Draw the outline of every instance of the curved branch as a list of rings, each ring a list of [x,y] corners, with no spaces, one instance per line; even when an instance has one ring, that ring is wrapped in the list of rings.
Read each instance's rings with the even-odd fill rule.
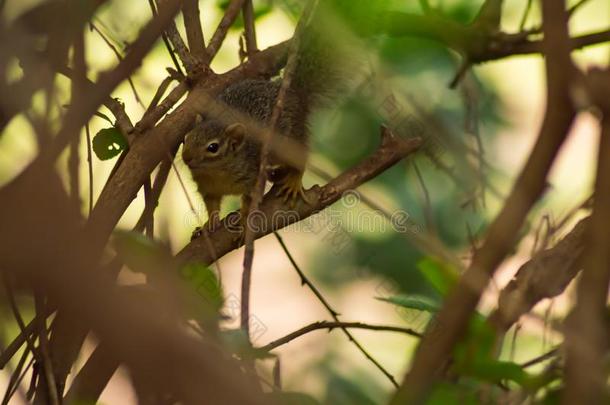
[[[420,138],[403,139],[396,136],[386,127],[381,128],[381,144],[375,153],[353,168],[348,170],[322,187],[315,186],[306,191],[306,196],[312,205],[300,200],[291,211],[287,211],[282,197],[273,196],[274,193],[268,193],[257,211],[252,213],[251,218],[257,222],[248,224],[254,229],[255,237],[258,238],[302,220],[321,211],[340,199],[345,192],[358,187],[417,150],[421,144]],[[212,249],[208,249],[208,245],[203,236],[191,241],[176,257],[179,263],[196,262],[207,264],[213,263],[214,257],[220,257],[242,245],[241,239],[241,232],[236,232],[234,225],[239,223],[238,213],[231,213],[222,221],[222,225],[217,229],[203,228],[209,237]]]
[[[494,326],[499,334],[504,334],[523,315],[528,312],[539,302],[545,298],[551,298],[561,294],[582,268],[582,257],[585,246],[585,232],[591,221],[590,217],[583,219],[560,241],[552,248],[538,252],[528,261],[521,266],[515,276],[501,292],[498,301],[498,307],[489,318],[489,322]]]
[[[280,69],[285,58],[287,41],[260,52],[248,62],[222,75],[214,75],[210,72],[193,89],[184,102],[155,127],[139,135],[131,146],[125,159],[114,176],[110,179],[99,198],[87,225],[94,240],[96,249],[101,249],[124,211],[135,197],[137,192],[157,165],[173,148],[177,147],[194,122],[196,113],[206,109],[208,101],[229,85],[247,77],[271,76]]]
[[[482,29],[478,24],[465,25],[446,17],[437,14],[421,15],[398,12],[387,13],[380,28],[381,32],[395,37],[404,36],[413,36],[437,41],[467,57],[469,63],[480,63],[497,60],[512,56],[544,53],[544,40],[527,40],[532,31],[525,31],[517,33],[496,32]],[[569,38],[570,49],[578,49],[589,46],[610,42],[610,29]]]
[[[268,352],[282,345],[286,344],[299,337],[311,332],[322,329],[326,329],[330,332],[334,329],[362,329],[376,331],[385,331],[401,333],[420,338],[422,335],[412,329],[394,326],[379,325],[375,325],[358,322],[340,322],[318,321],[297,330],[281,338],[275,340],[257,349],[261,351]]]

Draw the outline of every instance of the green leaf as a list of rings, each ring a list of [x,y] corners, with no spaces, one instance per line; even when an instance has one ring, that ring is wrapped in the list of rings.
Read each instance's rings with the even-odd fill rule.
[[[220,338],[227,350],[241,358],[256,359],[274,358],[276,356],[268,352],[253,347],[242,329],[228,329],[220,332]]]
[[[128,148],[128,142],[121,132],[117,128],[111,127],[113,128],[106,128],[99,131],[94,137],[92,141],[92,147],[99,160],[107,160],[113,158],[124,150]]]
[[[170,253],[165,246],[158,244],[153,240],[137,232],[115,231],[113,240],[115,248],[127,267],[136,272],[148,274],[171,262],[172,258]]]
[[[323,401],[326,404],[341,404],[375,405],[376,401],[372,399],[376,396],[370,390],[371,381],[358,381],[351,378],[347,378],[337,374],[333,374],[328,378],[326,395]]]
[[[433,313],[436,313],[440,307],[440,303],[428,297],[419,295],[395,295],[397,296],[385,297],[376,297],[376,299],[409,309],[411,309]]]
[[[427,280],[441,295],[446,296],[449,291],[457,282],[459,278],[459,273],[453,268],[435,259],[429,257],[423,259],[418,262],[417,267]]]
[[[512,381],[522,386],[527,386],[532,379],[530,375],[521,368],[518,364],[511,362],[492,360],[487,360],[485,361],[476,361],[470,364],[467,370],[460,370],[461,374],[468,375],[487,382],[496,383],[503,381]]]
[[[210,304],[214,309],[219,310],[222,306],[224,301],[223,296],[222,289],[215,273],[205,265],[197,263],[190,263],[180,268],[180,274],[183,280],[187,281],[189,285],[193,287],[197,294]]]
[[[270,13],[273,9],[273,6],[269,4],[262,4],[254,3],[254,20],[256,21]],[[243,15],[240,13],[230,28],[232,30],[242,30],[244,27]],[[218,7],[224,12],[225,12],[232,0],[223,0],[218,3]]]
[[[263,4],[258,7],[255,8],[254,13],[255,20],[257,20],[263,17],[268,14],[273,10],[272,6],[267,4]]]
[[[561,389],[552,389],[554,390],[549,390],[545,396],[540,402],[541,405],[558,405],[561,403],[562,391]]]
[[[494,353],[496,337],[494,329],[481,314],[476,313],[470,321],[466,339],[458,344],[454,351],[455,370],[462,375],[471,376],[484,381],[495,383],[506,380],[511,381],[523,386],[528,386],[533,381],[533,377],[524,371],[522,367],[515,363],[497,360]]]
[[[462,383],[453,384],[445,383],[436,384],[426,404],[431,405],[461,404],[468,405],[477,405],[480,403],[477,396],[477,390],[474,388]]]
[[[320,403],[314,398],[309,395],[303,393],[293,392],[272,392],[265,395],[270,399],[269,403],[281,405],[319,405]]]

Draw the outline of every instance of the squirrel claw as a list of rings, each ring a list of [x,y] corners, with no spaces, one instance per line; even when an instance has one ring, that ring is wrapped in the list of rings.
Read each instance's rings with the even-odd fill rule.
[[[203,226],[199,226],[194,229],[191,235],[190,241],[200,238],[205,232],[213,232],[221,226],[220,216],[216,213],[210,216],[208,222]]]
[[[191,235],[190,241],[195,241],[193,240],[197,239],[202,236],[204,231],[203,228],[204,227],[197,226],[193,231]]]
[[[312,203],[305,193],[305,190],[302,185],[300,177],[290,177],[286,182],[281,185],[276,193],[276,197],[283,197],[283,203],[287,203],[292,207],[294,207],[297,201],[298,197],[301,197],[307,204],[312,205]]]

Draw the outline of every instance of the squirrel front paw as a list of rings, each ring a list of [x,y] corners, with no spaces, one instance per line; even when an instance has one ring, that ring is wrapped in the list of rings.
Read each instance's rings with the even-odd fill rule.
[[[204,227],[196,227],[192,232],[190,240],[191,242],[197,239],[202,236],[204,231],[203,228]]]
[[[298,172],[288,174],[279,185],[279,187],[276,193],[276,196],[283,197],[283,202],[288,203],[290,207],[294,207],[299,196],[309,205],[313,205],[312,201],[308,198],[305,192],[302,182],[302,173]]]
[[[213,232],[221,227],[221,222],[218,211],[211,213],[207,223],[203,226],[199,226],[195,228],[191,235],[191,241],[192,241],[202,236],[206,232]]]

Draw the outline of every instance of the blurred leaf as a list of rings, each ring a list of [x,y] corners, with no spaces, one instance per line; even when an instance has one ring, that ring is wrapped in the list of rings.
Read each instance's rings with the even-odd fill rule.
[[[106,128],[99,131],[94,137],[92,143],[93,149],[99,160],[107,160],[116,156],[128,147],[128,143],[121,131],[113,127],[111,128]]]
[[[261,3],[254,3],[254,17],[255,21],[256,21],[273,11],[273,6],[268,3],[259,4]],[[232,30],[242,30],[244,27],[243,14],[239,13],[235,21],[230,28]],[[224,12],[225,12],[232,0],[223,0],[218,3],[218,7]]]
[[[271,400],[269,402],[274,404],[283,405],[316,405],[320,404],[317,400],[309,395],[303,393],[293,392],[272,392],[265,395]]]
[[[409,309],[413,309],[432,313],[436,313],[439,309],[441,304],[429,297],[424,296],[420,295],[396,295],[398,296],[386,297],[376,297],[376,299],[387,302]]]
[[[242,329],[228,329],[220,332],[220,338],[226,348],[232,353],[243,359],[245,358],[254,359],[274,358],[276,356],[265,351],[259,350],[253,347]]]
[[[426,404],[431,405],[464,404],[462,405],[477,405],[480,403],[478,399],[477,392],[474,388],[462,383],[454,384],[442,383],[436,385]]]
[[[353,381],[347,379],[337,374],[333,374],[327,384],[326,398],[323,402],[326,404],[339,405],[350,405],[354,404],[363,405],[375,405],[375,403],[364,390],[366,384],[359,384]]]
[[[157,269],[165,263],[170,263],[172,258],[170,253],[165,246],[158,244],[153,240],[137,232],[115,231],[113,240],[115,249],[127,267],[134,271],[147,274]]]
[[[196,291],[196,293],[212,306],[215,310],[219,310],[223,304],[223,296],[222,289],[215,273],[208,267],[199,263],[190,263],[179,269],[183,280],[187,281],[190,286]]]
[[[495,358],[495,342],[496,338],[494,329],[483,316],[477,313],[471,320],[469,324],[469,328],[466,339],[457,345],[454,352],[455,369],[460,374],[474,377],[484,381],[495,383],[505,380],[512,381],[522,386],[527,385],[533,381],[533,377],[524,371],[522,367],[517,364],[512,362],[500,361]]]
[[[433,258],[427,257],[418,262],[417,267],[427,280],[442,296],[446,296],[449,291],[456,283],[459,278],[458,272],[454,269]]]
[[[541,405],[557,405],[561,403],[562,390],[560,389],[552,389],[554,390],[549,390],[545,396],[540,402]]]
[[[520,385],[526,385],[530,379],[528,374],[517,364],[512,362],[498,361],[485,361],[475,364],[475,367],[473,367],[474,375],[486,381],[493,382],[499,382],[503,380],[507,380],[515,382]]]

